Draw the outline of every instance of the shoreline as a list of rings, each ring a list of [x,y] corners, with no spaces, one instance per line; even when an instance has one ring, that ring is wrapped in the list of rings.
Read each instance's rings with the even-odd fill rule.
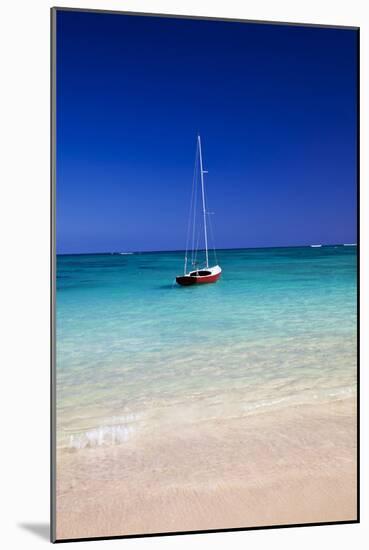
[[[216,419],[196,426],[186,425],[176,431],[158,425],[149,438],[133,439],[120,445],[82,449],[75,452],[57,452],[57,539],[219,529],[289,524],[356,520],[356,401],[353,397],[327,403],[314,405],[300,405],[227,420]]]
[[[284,411],[292,408],[307,407],[323,407],[355,399],[357,389],[353,386],[347,386],[337,389],[327,389],[327,395],[310,397],[304,401],[301,395],[297,400],[295,396],[285,396],[267,403],[262,400],[258,403],[251,402],[240,407],[240,394],[234,403],[220,409],[213,402],[213,407],[209,403],[204,407],[196,407],[195,399],[166,401],[160,404],[156,401],[146,407],[146,411],[142,409],[134,411],[126,411],[121,415],[102,416],[100,423],[98,417],[94,417],[95,423],[87,422],[85,426],[79,429],[73,428],[73,421],[68,428],[58,427],[59,434],[64,431],[64,435],[57,444],[57,452],[62,453],[72,453],[84,449],[115,446],[125,444],[132,438],[136,440],[150,438],[150,432],[155,423],[160,422],[162,430],[165,425],[167,430],[181,429],[191,426],[195,421],[197,429],[201,425],[206,425],[219,420],[224,422],[237,420],[242,422],[259,415],[269,415],[280,414]],[[174,421],[171,412],[175,409],[180,418],[180,426]],[[211,398],[213,392],[202,396],[202,400]],[[213,408],[213,413],[209,416],[210,409]],[[216,396],[222,395],[218,390]]]

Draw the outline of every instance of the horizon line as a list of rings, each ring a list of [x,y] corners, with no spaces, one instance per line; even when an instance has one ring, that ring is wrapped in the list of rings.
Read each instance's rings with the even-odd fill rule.
[[[106,254],[115,255],[113,254],[122,255],[138,254],[159,253],[164,253],[162,252],[171,253],[186,252],[186,249],[166,249],[162,250],[150,250],[120,251],[116,250],[112,251],[88,252],[72,252],[56,253],[56,256],[79,255],[108,255]],[[335,243],[329,244],[318,243],[314,244],[288,245],[271,246],[237,247],[216,248],[216,252],[224,250],[252,250],[276,248],[312,248],[317,247],[317,248],[337,246],[353,246],[357,247],[357,243]],[[203,251],[206,249],[199,249],[199,251]]]

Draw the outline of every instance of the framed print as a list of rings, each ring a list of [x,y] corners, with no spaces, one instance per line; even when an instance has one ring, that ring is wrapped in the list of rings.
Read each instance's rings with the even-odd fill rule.
[[[57,541],[358,522],[358,330],[359,28],[52,8],[52,184],[52,444],[52,540]]]

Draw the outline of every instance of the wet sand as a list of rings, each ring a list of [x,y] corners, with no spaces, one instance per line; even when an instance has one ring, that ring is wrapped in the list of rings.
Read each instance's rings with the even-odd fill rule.
[[[57,539],[139,534],[178,531],[230,528],[317,522],[356,520],[356,403],[353,398],[323,404],[297,406],[236,418],[184,424],[173,421],[173,428],[153,425],[150,435],[138,436],[120,445],[57,452]]]

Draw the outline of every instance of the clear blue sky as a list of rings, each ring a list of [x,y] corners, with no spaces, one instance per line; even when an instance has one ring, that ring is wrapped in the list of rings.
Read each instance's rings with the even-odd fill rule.
[[[57,253],[184,249],[197,131],[202,135],[210,210],[215,211],[216,248],[286,246],[320,243],[356,242],[356,30],[334,29],[134,16],[97,13],[59,11],[57,17]]]

